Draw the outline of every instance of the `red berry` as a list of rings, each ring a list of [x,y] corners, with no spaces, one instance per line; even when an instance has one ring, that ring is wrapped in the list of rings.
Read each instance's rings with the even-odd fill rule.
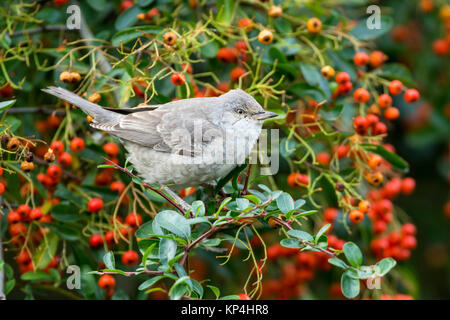
[[[37,207],[37,208],[32,209],[29,216],[30,218],[30,220],[39,220],[43,215],[41,208]]]
[[[19,264],[27,264],[31,262],[31,258],[29,252],[26,250],[22,250],[16,257],[16,262]]]
[[[51,178],[55,180],[57,180],[61,177],[62,173],[62,170],[58,165],[54,164],[52,165],[50,165],[47,169],[47,175]]]
[[[125,220],[126,224],[127,224],[132,227],[136,227],[141,225],[142,223],[142,216],[137,213],[131,213],[129,214],[128,214]]]
[[[378,105],[382,108],[386,108],[391,106],[392,104],[392,97],[387,94],[383,94],[379,96],[378,101]]]
[[[79,137],[77,137],[73,139],[70,144],[70,147],[72,151],[77,153],[83,151],[85,147],[85,143],[83,139]]]
[[[316,157],[319,164],[323,166],[327,166],[329,165],[331,156],[330,155],[328,152],[319,152]]]
[[[115,181],[111,183],[110,188],[113,191],[115,191],[119,193],[120,195],[125,189],[125,184],[123,182],[119,181]]]
[[[173,73],[171,76],[171,80],[173,84],[177,86],[182,85],[185,83],[185,77],[183,73]]]
[[[350,82],[351,79],[349,74],[345,72],[339,72],[336,76],[336,82],[339,84],[345,84],[346,82]]]
[[[372,130],[373,135],[377,135],[386,134],[387,132],[387,128],[385,124],[381,122],[377,122],[379,123],[376,123]]]
[[[1,182],[0,183],[0,195],[2,195],[4,193],[5,189],[5,185]]]
[[[353,84],[349,81],[338,85],[338,89],[337,89],[339,93],[344,95],[350,93],[353,88]]]
[[[369,126],[372,126],[376,124],[379,120],[378,116],[377,116],[374,114],[368,114],[366,117],[367,123],[368,121]]]
[[[401,244],[402,247],[408,249],[414,249],[417,245],[417,241],[415,237],[411,235],[407,235],[402,239]]]
[[[409,103],[412,103],[416,101],[420,98],[420,96],[419,92],[415,89],[409,89],[405,92],[404,97],[405,101]]]
[[[232,63],[237,61],[237,50],[234,48],[222,48],[218,50],[217,57],[221,62],[228,63]]]
[[[240,293],[242,294],[238,294],[238,297],[240,297],[236,300],[251,300],[249,296],[246,294]]]
[[[109,157],[114,157],[118,155],[119,151],[119,149],[118,145],[113,142],[107,142],[103,147],[104,150]]]
[[[355,130],[358,134],[365,134],[367,129],[369,125],[367,121],[366,117],[359,115],[360,116],[356,116],[353,120],[353,123]]]
[[[101,235],[99,234],[95,234],[91,236],[89,242],[91,247],[94,248],[99,248],[103,246],[103,239]]]
[[[99,278],[98,283],[99,287],[102,289],[108,290],[114,288],[115,286],[115,280],[113,276],[108,274],[104,274],[106,275],[103,275]]]
[[[414,224],[410,223],[407,223],[402,226],[402,233],[405,235],[416,235],[417,231],[417,229]]]
[[[17,209],[17,211],[20,216],[22,221],[27,221],[29,218],[29,214],[30,216],[31,209],[28,205],[24,204],[21,204]]]
[[[19,213],[16,211],[10,211],[7,217],[8,222],[9,224],[13,224],[21,221],[21,217]]]
[[[241,77],[246,73],[246,70],[244,68],[240,67],[237,67],[233,69],[232,70],[230,73],[230,79],[234,82],[238,82]]]
[[[401,81],[397,80],[394,80],[390,82],[388,86],[388,90],[391,95],[398,95],[402,92],[403,88],[403,85]]]
[[[102,199],[98,198],[93,198],[89,201],[88,205],[88,209],[89,211],[94,213],[99,211],[103,208],[104,204]]]
[[[59,155],[63,153],[64,149],[64,145],[61,141],[57,140],[51,143],[50,148],[53,150],[54,154]]]
[[[416,184],[414,179],[410,177],[406,177],[408,178],[403,179],[401,185],[401,190],[403,194],[408,195],[409,195],[414,191],[415,187]]]
[[[324,219],[329,223],[331,223],[337,218],[338,214],[338,209],[330,207],[330,208],[325,209],[324,214]]]
[[[61,166],[66,167],[71,165],[72,163],[72,156],[68,153],[67,152],[63,152],[58,158],[58,162]]]
[[[364,66],[368,64],[369,62],[369,56],[367,53],[363,52],[359,52],[355,54],[353,60],[355,65],[360,66]]]
[[[116,242],[115,239],[115,235],[114,231],[111,230],[105,233],[105,240],[108,244],[112,244]]]
[[[123,263],[127,266],[133,266],[137,264],[139,259],[138,253],[132,250],[130,250],[123,253],[121,258]]]

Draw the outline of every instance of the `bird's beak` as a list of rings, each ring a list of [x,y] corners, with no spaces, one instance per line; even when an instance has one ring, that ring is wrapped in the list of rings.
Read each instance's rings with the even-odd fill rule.
[[[256,120],[264,120],[272,118],[278,116],[278,114],[273,112],[265,111],[261,112],[258,113],[254,114],[253,114],[252,118]]]

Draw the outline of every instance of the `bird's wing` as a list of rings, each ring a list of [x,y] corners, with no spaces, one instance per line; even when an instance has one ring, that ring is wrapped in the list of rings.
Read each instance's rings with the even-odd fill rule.
[[[93,126],[106,131],[118,137],[118,138],[152,148],[157,151],[192,156],[200,155],[204,147],[208,145],[215,137],[224,135],[223,130],[208,119],[209,109],[205,104],[206,101],[194,99],[197,101],[190,101],[184,104],[173,104],[147,111],[135,112],[124,115],[117,123],[111,125],[107,124],[94,124]]]

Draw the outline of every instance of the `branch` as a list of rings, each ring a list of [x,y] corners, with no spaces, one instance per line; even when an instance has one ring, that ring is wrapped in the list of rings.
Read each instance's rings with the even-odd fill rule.
[[[39,27],[31,29],[18,31],[13,33],[8,36],[12,37],[16,37],[26,35],[31,35],[45,32],[62,31],[70,31],[65,25],[61,25],[45,26],[46,25]]]
[[[148,184],[142,181],[142,185],[158,194],[168,201],[168,202],[176,208],[184,215],[186,212],[181,206],[167,196],[159,189],[155,188]],[[127,169],[123,167],[122,167],[117,164],[106,158],[105,157],[105,161],[116,168],[117,169],[125,173],[131,177],[134,178],[138,178],[138,176],[137,176]]]
[[[0,300],[6,300],[6,297],[4,293],[4,287],[5,273],[4,271],[5,267],[3,266],[0,271]],[[0,262],[1,260],[4,264],[5,263],[3,259],[3,247],[1,233],[0,234]],[[2,198],[0,195],[0,208],[2,204]],[[1,222],[2,220],[0,215],[0,217],[0,231],[1,229]]]
[[[248,191],[248,187],[250,175],[252,167],[252,165],[250,162],[248,169],[245,180],[244,186],[241,194],[244,195],[246,195]]]

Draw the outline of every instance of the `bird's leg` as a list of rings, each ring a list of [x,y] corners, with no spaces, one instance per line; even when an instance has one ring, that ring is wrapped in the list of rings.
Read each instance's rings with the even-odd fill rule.
[[[167,186],[163,186],[162,189],[163,190],[174,200],[184,209],[182,210],[188,211],[189,209],[190,213],[190,217],[192,214],[192,210],[191,206],[174,192],[168,187]]]

